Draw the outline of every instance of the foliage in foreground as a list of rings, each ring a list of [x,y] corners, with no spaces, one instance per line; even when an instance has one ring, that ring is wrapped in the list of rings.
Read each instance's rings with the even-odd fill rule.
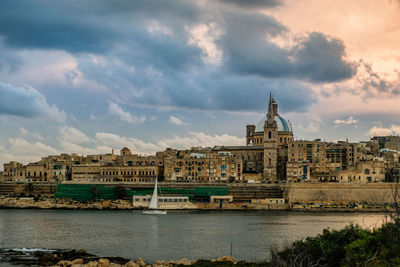
[[[400,220],[394,220],[394,222],[387,223],[373,230],[364,229],[357,225],[350,225],[340,230],[333,230],[325,229],[322,234],[295,242],[289,246],[282,250],[272,249],[272,259],[270,263],[271,266],[400,266]]]

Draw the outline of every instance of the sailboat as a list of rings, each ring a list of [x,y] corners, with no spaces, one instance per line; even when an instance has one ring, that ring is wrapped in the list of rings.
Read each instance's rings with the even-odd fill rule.
[[[155,180],[155,184],[153,194],[150,202],[149,209],[143,211],[143,214],[148,215],[166,215],[168,211],[164,210],[158,210],[158,202],[157,181],[157,177]]]

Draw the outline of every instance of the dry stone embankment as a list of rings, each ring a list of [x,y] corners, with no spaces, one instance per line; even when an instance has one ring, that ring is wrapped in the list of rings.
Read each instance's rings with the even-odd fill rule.
[[[288,185],[288,198],[289,204],[300,203],[329,203],[352,204],[356,203],[371,204],[393,203],[393,195],[396,189],[396,184],[390,183],[362,184],[351,184],[329,183],[315,183],[311,184],[299,183]]]

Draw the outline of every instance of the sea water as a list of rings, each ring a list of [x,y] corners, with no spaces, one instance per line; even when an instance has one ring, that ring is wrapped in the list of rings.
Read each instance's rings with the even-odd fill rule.
[[[220,212],[168,211],[168,215],[142,215],[141,211],[100,211],[78,210],[27,210],[9,209],[0,211],[0,248],[35,249],[83,249],[90,253],[100,256],[116,256],[132,259],[142,258],[147,262],[154,263],[157,259],[168,260],[175,260],[183,258],[196,259],[211,259],[230,254],[230,247],[232,242],[232,254],[236,259],[256,262],[265,261],[270,257],[270,246],[281,246],[296,240],[321,233],[324,228],[340,229],[351,223],[355,223],[367,228],[372,228],[380,225],[385,219],[385,213],[323,212]]]

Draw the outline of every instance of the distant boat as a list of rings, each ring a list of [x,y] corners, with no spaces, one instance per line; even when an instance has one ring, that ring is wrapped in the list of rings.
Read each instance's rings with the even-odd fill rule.
[[[155,184],[153,193],[148,210],[144,210],[142,214],[147,215],[166,215],[168,211],[164,210],[158,210],[158,197],[157,177],[155,180]]]

